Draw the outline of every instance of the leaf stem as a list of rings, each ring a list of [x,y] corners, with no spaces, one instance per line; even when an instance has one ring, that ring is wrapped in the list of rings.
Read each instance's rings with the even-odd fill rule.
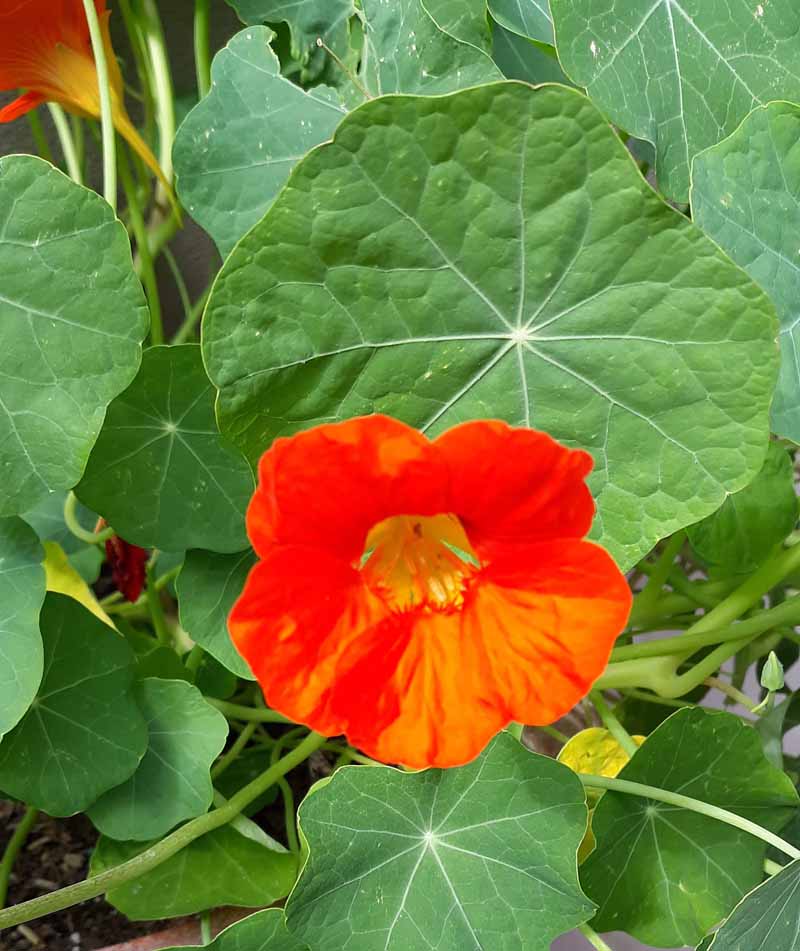
[[[226,716],[230,718],[259,723],[294,723],[276,711],[264,708],[256,708],[207,697],[206,700]]]
[[[116,210],[117,180],[116,148],[108,67],[102,33],[94,0],[82,0],[88,25],[97,74],[101,112],[104,188],[104,196],[109,205]]]
[[[578,929],[581,933],[597,951],[614,951],[588,924],[581,924]]]
[[[593,691],[590,696],[591,701],[594,705],[605,727],[625,752],[632,758],[638,750],[638,746],[620,722],[604,699],[600,691]]]
[[[662,802],[718,820],[748,833],[771,845],[793,859],[800,859],[800,850],[770,831],[741,816],[720,807],[667,790],[622,779],[584,774],[578,774],[583,786],[627,794]]]
[[[237,793],[223,805],[185,824],[148,849],[127,861],[76,884],[22,903],[0,912],[0,929],[11,927],[96,897],[137,878],[161,864],[198,838],[232,821],[254,800],[260,796],[283,776],[306,759],[325,742],[325,737],[311,732],[298,746]]]
[[[257,721],[249,721],[245,726],[230,748],[218,761],[211,770],[211,778],[216,779],[240,756],[252,737],[258,726]]]
[[[109,527],[99,532],[91,532],[81,526],[77,516],[77,498],[73,491],[69,491],[65,500],[63,514],[65,524],[71,534],[86,544],[93,544],[102,545],[115,534],[113,528]]]
[[[737,688],[718,677],[713,676],[709,676],[702,682],[707,686],[720,691],[734,702],[753,712],[756,705],[749,697]]]
[[[167,181],[172,181],[172,149],[175,132],[174,96],[171,73],[167,55],[162,24],[156,4],[153,0],[141,0],[142,17],[140,23],[149,54],[156,112],[156,118],[159,134],[159,164]],[[165,203],[171,200],[162,183],[158,183],[157,191]],[[92,0],[84,0],[85,4]]]
[[[27,113],[27,117],[38,155],[48,161],[55,165],[49,144],[45,135],[38,109],[35,109]]]
[[[198,95],[201,99],[207,95],[210,89],[211,81],[210,32],[210,0],[195,0],[194,31],[194,45],[195,61]]]
[[[146,600],[153,626],[159,642],[165,646],[170,646],[172,642],[172,635],[164,611],[159,591],[156,584],[153,558],[147,566]]]
[[[684,531],[679,531],[669,539],[651,571],[649,578],[644,588],[637,598],[639,611],[652,611],[662,594],[662,590],[672,569],[673,564],[685,541],[685,535]]]
[[[11,873],[15,862],[38,818],[39,810],[33,807],[28,807],[19,822],[6,846],[0,861],[0,909],[4,908],[7,895]]]
[[[69,177],[78,184],[83,184],[83,176],[77,148],[69,123],[62,107],[58,103],[50,102],[48,108],[61,148]]]

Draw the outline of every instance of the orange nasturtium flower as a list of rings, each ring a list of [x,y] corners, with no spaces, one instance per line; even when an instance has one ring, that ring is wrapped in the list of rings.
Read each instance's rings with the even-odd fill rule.
[[[396,420],[376,415],[316,428],[276,441],[260,460],[259,483],[247,515],[248,533],[260,558],[228,620],[235,644],[249,663],[271,707],[325,735],[346,734],[351,743],[376,759],[415,767],[460,765],[475,757],[494,734],[510,722],[546,725],[567,712],[586,692],[605,667],[615,639],[627,620],[632,597],[623,576],[605,549],[585,540],[595,509],[584,480],[593,465],[587,452],[569,450],[543,433],[487,420],[457,425],[433,441]]]
[[[0,90],[22,88],[26,92],[0,111],[0,122],[10,122],[47,101],[59,103],[67,110],[81,116],[98,118],[101,113],[99,87],[83,0],[0,0]],[[99,17],[108,66],[114,124],[118,131],[163,182],[164,177],[156,159],[131,122],[124,105],[122,76],[111,44],[106,0],[94,0]]]

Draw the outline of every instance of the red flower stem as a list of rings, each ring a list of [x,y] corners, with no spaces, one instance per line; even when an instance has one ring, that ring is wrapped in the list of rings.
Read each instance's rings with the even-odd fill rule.
[[[584,774],[578,774],[584,786],[632,795],[664,803],[713,818],[746,832],[764,841],[793,859],[800,859],[800,850],[770,831],[743,817],[720,807],[667,790],[621,779]]]
[[[127,861],[78,883],[0,911],[0,930],[15,926],[94,898],[137,878],[161,864],[198,838],[231,822],[254,800],[260,796],[283,776],[306,759],[327,740],[319,734],[310,733],[303,742],[232,797],[226,804],[187,823],[145,851]]]

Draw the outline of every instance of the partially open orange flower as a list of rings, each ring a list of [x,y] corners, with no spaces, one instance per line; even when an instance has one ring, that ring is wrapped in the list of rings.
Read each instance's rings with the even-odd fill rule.
[[[584,480],[593,465],[588,453],[569,450],[541,432],[485,421],[462,424],[431,441],[414,429],[381,415],[316,428],[276,442],[260,461],[259,484],[248,511],[248,533],[260,558],[228,620],[233,639],[253,670],[271,707],[325,735],[347,734],[350,742],[374,758],[415,767],[459,765],[475,757],[495,733],[511,721],[545,725],[567,712],[585,694],[606,665],[614,641],[626,622],[632,598],[624,577],[605,550],[585,540],[595,509]]]
[[[69,111],[82,116],[99,117],[101,113],[99,87],[87,21],[82,0],[0,0],[0,90],[23,88],[25,93],[0,111],[0,122],[12,121],[47,101],[59,103]],[[114,123],[119,132],[168,188],[157,161],[131,122],[124,105],[122,78],[110,40],[109,17],[105,0],[94,0],[100,20],[108,65]]]

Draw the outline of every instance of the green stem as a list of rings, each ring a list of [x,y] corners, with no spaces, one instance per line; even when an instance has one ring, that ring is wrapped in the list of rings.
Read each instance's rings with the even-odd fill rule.
[[[299,854],[301,850],[297,831],[294,801],[294,796],[288,781],[282,776],[277,783],[283,798],[286,835],[289,848],[294,854]]]
[[[237,793],[223,806],[213,810],[187,823],[145,851],[125,862],[76,884],[22,903],[0,912],[0,929],[11,927],[94,898],[137,878],[161,864],[198,838],[232,821],[254,800],[260,796],[283,776],[306,759],[325,742],[325,737],[311,732],[303,742]]]
[[[632,698],[677,709],[693,705],[688,702],[676,699],[659,697],[658,695],[635,689],[625,689],[625,695]]]
[[[199,644],[195,644],[190,651],[184,662],[184,665],[187,671],[195,678],[203,658],[204,652],[203,648]]]
[[[643,607],[640,600],[641,594],[635,595],[633,606],[629,620],[629,627],[650,627],[669,620],[676,616],[689,613],[690,614],[697,610],[697,604],[694,600],[681,594],[671,593],[666,593],[651,606],[646,601]]]
[[[192,335],[201,317],[210,293],[212,284],[209,284],[198,300],[192,305],[189,312],[183,322],[174,335],[171,342],[175,345],[185,343]]]
[[[147,567],[146,597],[151,619],[159,642],[165,646],[170,646],[172,642],[172,635],[164,611],[160,595],[155,582],[152,561]]]
[[[116,209],[117,184],[116,179],[116,147],[108,69],[102,34],[94,0],[82,0],[88,25],[97,73],[101,110],[104,187],[104,197],[112,208]]]
[[[6,846],[0,861],[0,909],[4,908],[7,896],[10,878],[14,864],[28,836],[32,830],[38,818],[39,811],[33,807],[28,807],[18,824]]]
[[[83,184],[83,176],[76,146],[69,123],[62,107],[56,103],[50,102],[47,106],[60,143],[69,177],[78,184]]]
[[[578,929],[581,933],[597,951],[614,951],[588,924],[582,924]]]
[[[748,833],[771,845],[793,859],[800,859],[800,850],[770,831],[728,810],[667,790],[621,779],[584,774],[578,774],[581,781],[586,787],[613,791],[662,802],[718,820]]]
[[[239,757],[249,742],[258,726],[257,722],[252,721],[247,723],[228,751],[224,754],[214,766],[211,771],[211,778],[215,779],[228,769],[231,764]]]
[[[200,917],[200,939],[202,945],[207,945],[211,943],[213,937],[212,932],[211,911],[204,911]]]
[[[163,344],[164,340],[162,316],[158,284],[153,260],[150,250],[147,228],[125,149],[120,148],[118,155],[120,179],[124,190],[132,229],[136,241],[138,264],[137,268],[146,291],[150,313],[150,340],[153,345]]]
[[[694,626],[683,635],[627,645],[613,649],[611,656],[612,662],[651,657],[685,654],[703,647],[733,640],[738,640],[763,633],[778,625],[800,623],[800,597],[796,597],[734,624],[711,631],[693,634]]]
[[[653,609],[657,601],[662,595],[662,589],[672,569],[673,562],[683,546],[685,539],[685,533],[680,531],[669,539],[651,571],[650,576],[643,590],[637,597],[639,609],[645,611]]]
[[[211,81],[210,26],[210,0],[195,0],[194,33],[194,48],[198,95],[201,99],[207,95],[210,89]]]
[[[624,728],[604,699],[600,691],[593,691],[590,697],[605,727],[629,757],[633,757],[639,748],[630,735]]]
[[[207,702],[214,706],[228,718],[261,723],[292,723],[292,721],[276,711],[263,708],[254,708],[212,698],[206,698]]]
[[[159,132],[159,164],[167,180],[172,181],[172,149],[175,133],[174,95],[170,68],[166,50],[163,29],[155,0],[141,0],[141,8],[143,12],[141,23],[151,62],[153,88],[156,110],[156,120]],[[160,182],[157,189],[164,203],[170,199]]]
[[[77,498],[71,490],[65,500],[63,514],[65,524],[71,534],[86,544],[93,544],[102,545],[115,534],[114,529],[109,527],[99,532],[92,532],[83,528],[78,521],[77,512]]]
[[[780,864],[769,859],[764,859],[764,870],[767,875],[772,876],[776,875],[784,870],[784,866],[780,865]]]
[[[164,246],[163,255],[168,265],[178,292],[183,312],[183,324],[190,319],[192,308],[191,302],[187,286],[174,255],[168,246]]]
[[[733,701],[738,704],[753,712],[755,705],[751,698],[735,687],[718,677],[710,676],[704,680],[704,684],[720,691]]]
[[[39,114],[38,109],[34,109],[27,114],[32,136],[39,156],[54,165],[52,153],[49,146]]]

